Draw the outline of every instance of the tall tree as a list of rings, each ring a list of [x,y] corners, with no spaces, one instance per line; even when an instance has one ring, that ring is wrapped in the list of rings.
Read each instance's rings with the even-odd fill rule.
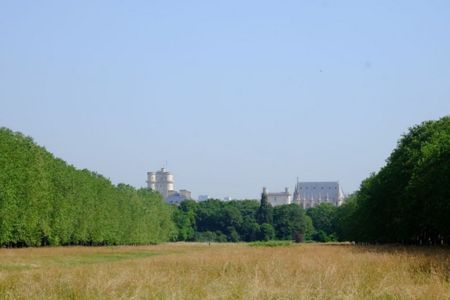
[[[256,216],[257,222],[261,225],[265,223],[270,224],[274,223],[273,222],[273,209],[270,203],[269,203],[267,194],[266,189],[264,189],[262,194],[261,195],[260,206],[258,209]]]
[[[142,244],[166,241],[173,235],[174,225],[171,216],[171,208],[165,203],[160,195],[146,190],[138,190],[122,184],[115,186],[107,178],[87,170],[79,170],[56,158],[42,147],[35,144],[32,139],[5,128],[0,128],[0,246],[21,246],[66,245],[74,244],[89,245]]]
[[[278,206],[273,209],[274,212],[273,217],[273,224],[276,234],[276,238],[284,240],[289,240],[294,239],[296,235],[300,235],[304,236],[306,228],[305,212],[299,205],[295,204],[291,204],[289,205],[284,205]]]
[[[403,136],[381,170],[363,181],[359,190],[355,195],[355,199],[345,207],[340,216],[339,223],[343,224],[343,236],[357,241],[370,242],[394,242],[427,244],[450,243],[450,224],[449,220],[450,208],[450,116],[434,121],[428,121],[413,127]]]

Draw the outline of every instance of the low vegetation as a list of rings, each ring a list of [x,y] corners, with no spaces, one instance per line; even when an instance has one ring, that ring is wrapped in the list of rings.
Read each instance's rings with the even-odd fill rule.
[[[243,243],[176,243],[151,246],[26,248],[20,249],[0,249],[0,298],[5,299],[215,299],[448,299],[449,291],[450,258],[448,249],[420,247],[364,246],[325,244],[292,244],[273,247],[253,247]]]
[[[249,243],[248,245],[254,247],[277,247],[293,245],[294,244],[290,241],[277,241],[273,240],[275,241],[258,241]]]

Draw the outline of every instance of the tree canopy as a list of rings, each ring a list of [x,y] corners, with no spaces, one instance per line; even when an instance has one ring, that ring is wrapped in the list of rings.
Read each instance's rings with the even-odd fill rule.
[[[104,245],[156,243],[169,240],[175,232],[175,227],[171,218],[172,214],[170,205],[165,204],[160,194],[144,189],[137,190],[126,184],[113,185],[110,180],[97,173],[86,170],[79,170],[54,156],[43,148],[35,144],[31,138],[4,128],[0,128],[0,246],[78,245]]]
[[[297,235],[305,236],[305,232],[311,236],[311,222],[301,207],[295,204],[278,206],[273,208],[267,200],[267,195],[263,193],[260,202],[253,200],[238,200],[226,202],[218,200],[212,199],[197,203],[191,200],[183,201],[174,212],[174,218],[178,228],[178,239],[189,241],[217,241],[221,242],[228,241],[234,242],[241,241],[250,241],[280,239],[288,240],[293,239]]]
[[[385,166],[377,173],[373,174],[362,182],[359,190],[337,211],[338,225],[338,234],[341,239],[345,239],[366,242],[393,243],[391,242],[422,244],[449,244],[450,238],[450,176],[450,116],[436,121],[428,121],[413,127],[400,139],[397,146],[387,160]]]
[[[296,204],[272,207],[268,201],[267,194],[263,193],[260,201],[248,200],[224,202],[212,199],[198,203],[192,200],[183,201],[178,207],[166,205],[160,194],[144,189],[137,189],[125,184],[114,185],[102,175],[86,170],[78,170],[34,143],[32,139],[4,128],[0,130],[0,246],[78,245],[103,245],[155,243],[168,240],[233,242],[277,239],[312,240],[324,242],[337,240],[376,243],[450,244],[450,143],[450,116],[436,121],[427,121],[410,129],[401,139],[381,170],[372,174],[362,182],[358,191],[348,197],[343,205],[336,207],[330,204],[321,204],[306,211]]]

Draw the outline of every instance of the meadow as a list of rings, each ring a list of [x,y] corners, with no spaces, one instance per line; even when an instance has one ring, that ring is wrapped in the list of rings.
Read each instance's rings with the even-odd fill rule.
[[[0,249],[0,299],[7,299],[299,299],[448,299],[450,295],[450,250],[440,248],[407,248],[388,246],[368,246],[316,244],[273,244],[269,246],[248,244],[170,243],[152,246],[27,248],[19,249]]]

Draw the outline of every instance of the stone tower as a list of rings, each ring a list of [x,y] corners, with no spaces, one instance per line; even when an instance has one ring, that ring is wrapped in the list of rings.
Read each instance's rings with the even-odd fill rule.
[[[161,170],[156,172],[148,172],[147,174],[148,178],[147,183],[149,189],[159,191],[157,192],[161,193],[164,198],[166,198],[173,193],[174,193],[174,180],[173,175],[169,172],[164,169],[166,168],[161,168]]]

